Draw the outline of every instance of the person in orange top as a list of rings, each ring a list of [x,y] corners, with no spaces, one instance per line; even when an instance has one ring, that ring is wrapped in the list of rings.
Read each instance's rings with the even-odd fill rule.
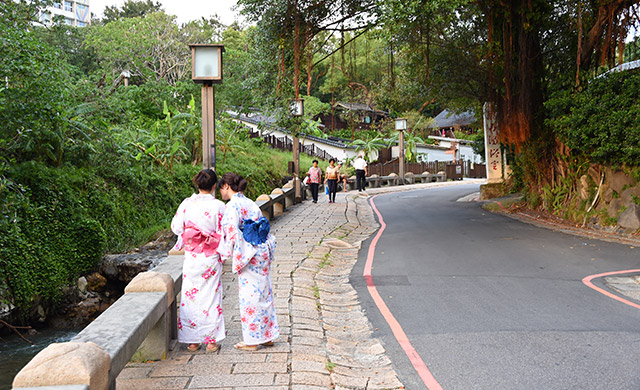
[[[328,185],[329,191],[329,203],[335,203],[336,194],[337,190],[337,183],[339,176],[339,167],[335,166],[335,159],[331,158],[329,161],[329,165],[326,169],[325,180],[325,184]]]

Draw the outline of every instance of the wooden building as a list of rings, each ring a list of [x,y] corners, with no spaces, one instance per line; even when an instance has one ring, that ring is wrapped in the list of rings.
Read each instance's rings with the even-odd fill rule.
[[[330,130],[339,129],[343,129],[351,127],[355,130],[368,129],[374,124],[382,121],[389,117],[388,113],[384,111],[375,109],[366,104],[338,102],[333,105],[332,113],[317,116],[314,120],[319,118],[325,127]]]

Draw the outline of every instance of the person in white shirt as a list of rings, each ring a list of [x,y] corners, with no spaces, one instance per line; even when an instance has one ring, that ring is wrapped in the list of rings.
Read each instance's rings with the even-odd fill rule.
[[[357,187],[360,192],[365,189],[365,177],[367,174],[367,163],[363,157],[360,153],[357,158],[352,162],[352,164],[356,171],[356,181]]]

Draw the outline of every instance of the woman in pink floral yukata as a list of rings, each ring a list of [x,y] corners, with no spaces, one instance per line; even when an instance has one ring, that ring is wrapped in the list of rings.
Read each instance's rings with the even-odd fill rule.
[[[218,342],[225,338],[224,319],[222,313],[222,290],[221,285],[222,261],[217,251],[222,235],[221,221],[223,217],[225,204],[215,198],[215,188],[217,176],[213,170],[205,169],[196,174],[193,181],[200,192],[184,200],[173,218],[171,225],[173,232],[179,236],[177,248],[186,250],[183,266],[183,278],[178,323],[178,342],[189,344],[187,349],[192,352],[197,351],[202,343],[206,344],[206,352],[216,352],[219,348]]]
[[[223,199],[228,201],[222,222],[224,238],[219,247],[219,253],[224,260],[232,259],[232,271],[237,274],[239,286],[239,300],[243,341],[235,345],[236,349],[255,351],[260,346],[271,346],[279,334],[272,291],[270,271],[275,249],[275,237],[268,233],[269,224],[264,218],[260,209],[253,201],[245,197],[243,193],[247,185],[246,179],[233,173],[225,173],[217,184]]]

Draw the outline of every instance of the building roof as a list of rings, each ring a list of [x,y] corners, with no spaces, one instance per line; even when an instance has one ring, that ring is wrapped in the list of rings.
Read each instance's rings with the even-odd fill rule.
[[[625,71],[632,70],[638,68],[640,68],[640,60],[635,60],[637,61],[632,61],[624,63],[621,64],[611,69],[599,76],[597,77],[601,77],[608,74],[615,72]]]
[[[456,113],[452,113],[446,109],[439,114],[434,118],[434,123],[432,127],[439,128],[446,128],[456,126],[467,126],[472,124],[476,122],[474,110],[469,110],[458,114]]]
[[[255,113],[248,116],[229,110],[227,112],[232,118],[257,125],[261,124],[267,127],[289,134],[291,132],[284,128],[278,127],[274,117]],[[348,145],[348,141],[335,137],[329,137],[326,139],[302,133],[301,132],[300,137],[312,141],[345,149],[352,149],[356,147]]]
[[[361,111],[375,113],[384,115],[388,115],[388,113],[384,111],[375,109],[366,104],[356,103],[336,102],[335,106],[343,108],[347,110],[354,111]]]

